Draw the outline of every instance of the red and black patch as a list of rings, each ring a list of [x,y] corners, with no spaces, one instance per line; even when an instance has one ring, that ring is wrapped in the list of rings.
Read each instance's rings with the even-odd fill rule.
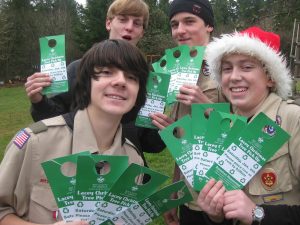
[[[264,188],[265,189],[269,191],[274,189],[277,185],[278,180],[277,179],[277,175],[274,169],[270,168],[266,168],[261,174],[261,182]]]

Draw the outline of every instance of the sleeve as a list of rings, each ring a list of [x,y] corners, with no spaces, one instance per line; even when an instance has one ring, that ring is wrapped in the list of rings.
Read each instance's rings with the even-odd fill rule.
[[[64,114],[70,111],[70,109],[72,98],[72,88],[74,84],[76,79],[76,75],[78,68],[80,64],[80,60],[77,60],[68,65],[67,70],[69,86],[69,91],[55,95],[55,96],[48,98],[47,96],[43,96],[43,98],[41,102],[37,103],[32,103],[31,108],[31,115],[33,119],[35,122],[40,120],[45,119],[63,114]]]
[[[261,223],[261,225],[284,225],[282,224],[296,225],[300,224],[300,207],[299,205],[295,206],[281,205],[262,205],[262,208],[263,206],[265,212],[265,216]]]
[[[288,143],[288,148],[290,156],[292,167],[296,177],[299,183],[300,181],[300,159],[299,161],[300,155],[300,147],[299,149],[300,143],[300,107],[296,106],[298,110],[292,109],[291,111],[292,115],[289,115],[290,120],[288,126],[290,130],[288,132],[291,136],[291,137]]]
[[[160,152],[166,147],[164,143],[161,139],[158,133],[158,130],[140,127],[136,126],[134,121],[131,121],[131,122],[123,124],[122,125],[124,136],[128,139],[142,152],[154,153],[158,153]]]
[[[202,74],[201,74],[199,78],[198,84],[199,86],[203,92],[208,98],[210,100],[215,103],[220,102],[226,102],[226,100],[221,90],[221,87],[217,84],[215,80],[212,80],[210,76],[206,76]]]
[[[6,149],[6,153],[0,165],[0,222],[2,218],[9,214],[15,214],[21,217],[26,214],[28,209],[30,190],[29,180],[30,170],[30,163],[24,163],[26,159],[32,160],[32,158],[26,154],[27,143],[25,143],[23,147],[19,145],[23,143],[15,143],[19,133],[18,133],[8,145]],[[27,139],[23,135],[23,140]],[[30,139],[30,134],[27,138]]]
[[[214,222],[211,220],[210,219],[207,214],[204,214],[204,220],[206,225],[236,225],[236,221],[234,222],[233,220],[229,220],[225,219],[221,222],[219,223]]]
[[[141,148],[143,152],[152,153],[158,153],[162,152],[165,148],[166,146],[164,142],[162,140],[158,133],[158,130],[146,128],[139,127],[141,128],[137,128],[140,130],[139,134],[140,136]]]

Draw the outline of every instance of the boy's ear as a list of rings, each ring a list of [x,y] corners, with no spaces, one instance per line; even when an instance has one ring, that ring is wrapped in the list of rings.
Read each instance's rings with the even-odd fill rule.
[[[112,20],[108,18],[106,18],[106,30],[109,32],[111,29],[111,22]]]
[[[208,25],[207,28],[207,30],[210,34],[214,29],[214,28]]]
[[[274,80],[271,79],[273,78],[269,78],[267,83],[267,87],[271,88],[274,87],[275,87],[276,84]]]

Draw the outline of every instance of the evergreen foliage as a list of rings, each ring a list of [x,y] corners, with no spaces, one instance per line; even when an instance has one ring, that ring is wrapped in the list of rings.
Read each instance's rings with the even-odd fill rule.
[[[43,36],[49,36],[61,34],[65,34],[66,38],[66,45],[67,63],[72,61],[81,57],[83,53],[95,43],[107,38],[108,36],[105,26],[107,8],[113,0],[88,0],[85,8],[75,2],[75,0],[1,0],[0,6],[0,81],[6,81],[15,77],[26,77],[39,69],[40,60],[38,39]],[[282,50],[288,57],[292,33],[294,19],[300,20],[300,4],[299,0],[210,0],[214,10],[216,26],[213,35],[217,36],[222,33],[233,32],[235,29],[240,30],[252,25],[257,25],[267,30],[275,31],[282,36]],[[150,17],[149,26],[145,33],[145,35],[138,45],[146,55],[163,55],[165,49],[175,46],[172,40],[170,33],[168,12],[169,6],[169,0],[145,0],[148,4],[150,8]]]

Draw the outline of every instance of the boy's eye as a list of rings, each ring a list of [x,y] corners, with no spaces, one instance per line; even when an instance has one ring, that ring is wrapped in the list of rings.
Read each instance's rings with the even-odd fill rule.
[[[243,65],[242,68],[243,70],[247,71],[251,70],[256,66],[252,65],[248,64],[250,65]]]
[[[141,21],[134,21],[134,25],[137,27],[141,27],[143,25]]]
[[[112,72],[109,70],[103,69],[103,70],[95,72],[95,76],[97,77],[101,77],[110,76],[112,75]]]
[[[138,78],[136,76],[132,75],[127,75],[128,79],[135,81],[138,81]]]
[[[178,23],[173,22],[173,23],[170,24],[172,29],[176,29],[178,27]]]
[[[111,71],[107,70],[103,70],[99,73],[106,76],[111,75]]]
[[[221,72],[227,72],[231,71],[231,67],[227,66],[225,66],[221,68]]]
[[[124,22],[128,19],[127,18],[123,16],[119,16],[117,17],[120,22]]]
[[[186,20],[186,24],[192,24],[194,21],[195,20]]]

